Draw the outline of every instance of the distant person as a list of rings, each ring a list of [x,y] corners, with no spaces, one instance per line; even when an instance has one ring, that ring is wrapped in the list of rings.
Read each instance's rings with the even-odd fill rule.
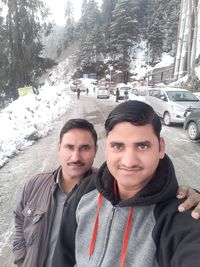
[[[86,89],[86,95],[88,95],[89,91],[88,86]]]
[[[176,199],[178,185],[172,161],[165,153],[165,146],[164,139],[160,136],[161,122],[151,106],[139,101],[127,101],[115,107],[108,117],[105,123],[106,137],[106,160],[96,174],[81,181],[79,188],[75,196],[64,211],[61,224],[58,241],[53,259],[52,266],[67,267],[75,266],[79,267],[86,266],[94,267],[99,266],[112,267],[116,266],[125,267],[153,267],[157,266],[164,267],[199,267],[200,257],[199,249],[200,239],[200,221],[192,219],[189,211],[184,214],[178,213],[178,207],[184,202]]]
[[[39,89],[36,87],[32,87],[33,91],[34,94],[38,95],[39,93]]]
[[[124,100],[127,101],[129,97],[128,95],[128,91],[127,88],[124,92]]]
[[[116,91],[116,102],[118,102],[120,93],[119,90],[119,88],[117,88]]]
[[[78,86],[77,91],[77,99],[80,99],[80,92],[81,94],[80,86]]]
[[[95,157],[97,149],[97,135],[93,125],[86,120],[82,119],[71,119],[65,124],[61,130],[58,147],[58,152],[61,164],[56,170],[39,174],[26,183],[23,191],[21,199],[15,211],[15,231],[13,247],[14,259],[14,263],[21,267],[47,267],[51,266],[52,258],[57,239],[64,203],[69,203],[74,196],[78,188],[80,180],[91,174],[96,170],[92,168],[93,161]]]

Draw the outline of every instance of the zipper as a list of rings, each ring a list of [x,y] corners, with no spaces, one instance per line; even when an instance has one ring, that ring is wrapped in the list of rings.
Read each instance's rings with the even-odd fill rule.
[[[105,252],[106,253],[109,240],[111,229],[112,224],[113,220],[116,210],[117,207],[115,206],[112,207],[112,212],[111,217],[109,223],[108,229],[108,233],[107,235],[105,248],[103,254],[99,265],[98,265],[99,267],[103,264],[102,263],[105,256]]]
[[[46,239],[45,250],[43,253],[42,265],[40,266],[43,266],[45,264],[46,260],[49,247],[48,245],[49,243],[50,235],[52,227],[52,223],[55,215],[56,209],[56,201],[54,195],[53,195],[55,190],[55,186],[53,190],[51,193],[52,195],[51,194],[52,201],[52,205],[51,209],[52,209],[51,213],[51,217],[49,221],[50,223],[50,227],[49,227]]]

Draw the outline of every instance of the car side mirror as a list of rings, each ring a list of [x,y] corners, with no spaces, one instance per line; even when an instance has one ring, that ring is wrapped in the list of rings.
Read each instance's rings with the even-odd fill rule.
[[[163,95],[159,97],[161,98],[160,99],[164,101],[167,101],[167,98]]]

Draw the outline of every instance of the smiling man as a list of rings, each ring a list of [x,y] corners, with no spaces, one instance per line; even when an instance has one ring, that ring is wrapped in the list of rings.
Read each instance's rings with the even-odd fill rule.
[[[61,129],[58,147],[58,152],[61,166],[57,170],[39,174],[26,183],[23,191],[21,199],[15,211],[15,226],[16,230],[13,245],[14,261],[17,266],[30,267],[50,267],[54,250],[56,244],[64,203],[67,205],[73,198],[78,188],[80,180],[93,173],[92,165],[97,151],[97,134],[92,124],[86,120],[82,119],[70,119]]]
[[[76,263],[76,267],[94,267],[98,266],[107,267],[113,266],[126,267],[189,267],[199,267],[200,257],[199,249],[200,239],[200,221],[192,218],[189,211],[182,213],[178,213],[178,207],[182,201],[175,199],[178,185],[173,164],[169,157],[165,154],[165,140],[160,136],[161,128],[161,121],[150,105],[137,101],[129,101],[120,104],[110,113],[105,123],[106,135],[106,161],[100,168],[94,177],[82,181],[76,195],[66,209],[63,217],[57,245],[52,266],[60,266],[71,267]]]

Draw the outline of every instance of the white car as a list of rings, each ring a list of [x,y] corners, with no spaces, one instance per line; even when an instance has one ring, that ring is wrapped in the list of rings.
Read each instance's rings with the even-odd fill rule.
[[[99,86],[97,90],[97,98],[107,98],[108,100],[109,96],[109,91],[107,87],[105,86]]]
[[[199,99],[200,99],[200,92],[193,92],[194,95]]]
[[[145,98],[146,103],[150,104],[154,109],[157,114],[162,118],[163,118],[164,124],[169,126],[173,123],[184,123],[185,119],[186,116],[193,110],[200,108],[200,101],[192,92],[185,89],[175,88],[168,88],[164,87],[166,88],[156,88],[149,90],[148,94]]]

